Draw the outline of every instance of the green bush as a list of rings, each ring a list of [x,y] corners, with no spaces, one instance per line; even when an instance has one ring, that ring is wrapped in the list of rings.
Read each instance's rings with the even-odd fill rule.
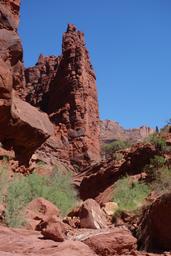
[[[9,183],[7,191],[6,201],[6,205],[5,222],[10,226],[14,227],[18,227],[24,224],[24,219],[23,212],[24,208],[29,202],[38,197],[42,197],[48,200],[56,205],[60,209],[62,214],[64,215],[75,205],[77,198],[76,193],[72,185],[71,180],[71,175],[67,174],[64,174],[57,170],[54,170],[52,176],[40,176],[34,173],[27,176],[17,176]]]
[[[156,155],[155,157],[150,160],[150,164],[145,167],[145,172],[147,173],[148,177],[150,180],[151,181],[155,180],[158,174],[158,170],[163,167],[164,167],[164,166],[166,163],[166,159],[162,156]]]
[[[132,177],[124,177],[116,182],[114,186],[114,190],[113,199],[114,202],[118,203],[119,209],[121,211],[132,211],[136,210],[142,206],[144,200],[148,195],[150,191],[150,187],[147,185],[143,183],[138,182],[134,182],[131,178]]]
[[[166,147],[166,141],[158,134],[155,133],[151,135],[147,138],[147,141],[155,145],[156,149],[161,150],[159,151],[164,151]]]
[[[108,155],[112,156],[116,151],[130,147],[130,143],[126,141],[125,141],[118,140],[114,141],[108,144],[105,144],[103,147],[103,151],[107,157],[107,155]]]
[[[0,203],[2,204],[5,200],[5,194],[7,189],[8,183],[8,164],[5,158],[3,161],[3,162],[0,167]]]
[[[163,166],[166,162],[166,160],[163,156],[155,155],[154,158],[153,157],[150,161],[150,166],[153,168],[157,168],[158,169],[162,167],[163,167]]]
[[[164,167],[162,168],[158,170],[157,169],[157,174],[155,179],[152,183],[151,188],[152,186],[152,190],[156,191],[159,194],[164,193],[171,190],[171,169],[167,168],[168,167]]]
[[[9,184],[8,187],[6,199],[5,221],[6,224],[11,227],[18,227],[22,226],[25,222],[23,214],[23,210],[26,205],[30,200],[29,199],[29,186],[27,182],[25,177],[20,177],[16,176]]]

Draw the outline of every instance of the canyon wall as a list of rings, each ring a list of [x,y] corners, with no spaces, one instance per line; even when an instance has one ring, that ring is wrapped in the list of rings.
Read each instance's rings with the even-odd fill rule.
[[[126,129],[125,129],[117,122],[109,120],[102,120],[104,121],[100,121],[100,137],[101,143],[109,143],[115,140],[118,140],[127,141],[131,143],[135,143],[144,141],[147,137],[155,132],[156,131],[152,128],[146,126],[142,126],[138,128]]]
[[[14,149],[17,158],[21,162],[28,164],[30,157],[34,152],[53,132],[53,126],[50,122],[46,113],[42,113],[28,103],[23,101],[25,91],[26,93],[23,59],[23,51],[21,42],[17,32],[19,20],[20,2],[19,0],[1,0],[0,5],[0,142],[5,148]]]

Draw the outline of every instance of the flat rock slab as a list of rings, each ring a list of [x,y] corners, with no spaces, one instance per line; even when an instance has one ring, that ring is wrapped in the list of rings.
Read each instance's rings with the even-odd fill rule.
[[[27,255],[32,256],[78,256],[97,256],[88,246],[81,242],[77,241],[70,241],[68,240],[62,243],[58,243],[50,240],[43,240],[39,232],[20,229],[10,229],[6,227],[0,226],[0,256],[23,256]]]

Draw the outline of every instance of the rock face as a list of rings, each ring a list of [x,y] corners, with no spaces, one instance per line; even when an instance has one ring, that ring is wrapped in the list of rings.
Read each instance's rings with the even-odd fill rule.
[[[161,251],[170,251],[171,249],[171,224],[170,220],[171,212],[171,193],[166,193],[155,200],[152,204],[145,212],[143,215],[138,234],[139,234],[139,244],[141,249],[144,249],[150,251],[158,250]]]
[[[58,158],[65,159],[70,159],[73,164],[84,166],[91,162],[100,160],[99,127],[99,118],[95,74],[92,68],[87,50],[85,46],[84,37],[83,33],[77,30],[77,29],[74,25],[68,24],[67,32],[63,34],[62,50],[62,54],[59,58],[54,56],[48,57],[39,56],[40,57],[36,66],[25,70],[25,72],[27,87],[27,93],[26,100],[33,105],[48,113],[49,117],[56,127],[55,137],[53,137],[53,147]],[[49,152],[50,145],[44,145],[43,151]],[[58,144],[60,140],[61,145]]]
[[[114,121],[108,120],[103,120],[105,121],[100,121],[100,138],[102,143],[109,143],[115,140],[119,140],[128,141],[134,143],[141,142],[147,137],[151,134],[155,132],[155,130],[149,127],[143,126],[139,128],[129,129],[125,129],[122,127],[121,127],[119,123]]]
[[[54,80],[60,61],[60,57],[53,56],[45,57],[41,54],[40,56],[37,63],[34,67],[32,67],[25,69],[25,77],[27,86],[26,91],[26,101],[30,103],[32,105],[41,109],[41,110],[45,110],[47,108],[46,103],[47,105],[46,94],[48,93],[51,82]]]
[[[0,11],[1,15],[0,22],[0,56],[2,59],[8,66],[11,69],[13,78],[13,88],[18,90],[18,94],[20,94],[20,89],[23,88],[24,84],[24,68],[22,62],[23,55],[23,51],[22,47],[17,31],[19,20],[20,0],[2,0],[0,4]]]
[[[24,67],[22,62],[23,54],[23,50],[17,31],[19,19],[20,1],[18,0],[2,0],[0,4],[0,80],[0,140],[5,147],[14,149],[19,160],[28,163],[30,157],[33,153],[53,132],[53,126],[50,122],[47,115],[41,113],[33,107],[18,98],[20,97],[24,98],[23,92],[25,88]]]

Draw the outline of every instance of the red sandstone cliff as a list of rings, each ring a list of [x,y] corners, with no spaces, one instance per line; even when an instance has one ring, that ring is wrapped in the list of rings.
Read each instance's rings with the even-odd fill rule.
[[[35,67],[26,69],[25,73],[27,85],[27,93],[26,100],[35,106],[48,113],[51,120],[55,124],[56,130],[56,135],[51,138],[42,148],[39,152],[45,156],[45,151],[48,154],[52,153],[55,158],[70,160],[72,164],[84,166],[95,161],[100,161],[99,128],[99,121],[98,104],[96,86],[96,78],[90,60],[88,52],[85,46],[84,37],[83,33],[77,30],[75,26],[70,24],[63,36],[62,49],[62,54],[59,58],[54,56],[46,57],[40,56],[39,60]],[[53,150],[50,148],[53,143]]]
[[[16,156],[20,161],[24,161],[28,163],[29,159],[33,153],[53,132],[53,127],[45,113],[41,113],[29,104],[20,99],[23,94],[25,87],[24,68],[22,60],[23,60],[23,51],[20,39],[17,32],[19,19],[20,1],[18,0],[1,0],[0,5],[0,142],[6,147],[15,150]]]

